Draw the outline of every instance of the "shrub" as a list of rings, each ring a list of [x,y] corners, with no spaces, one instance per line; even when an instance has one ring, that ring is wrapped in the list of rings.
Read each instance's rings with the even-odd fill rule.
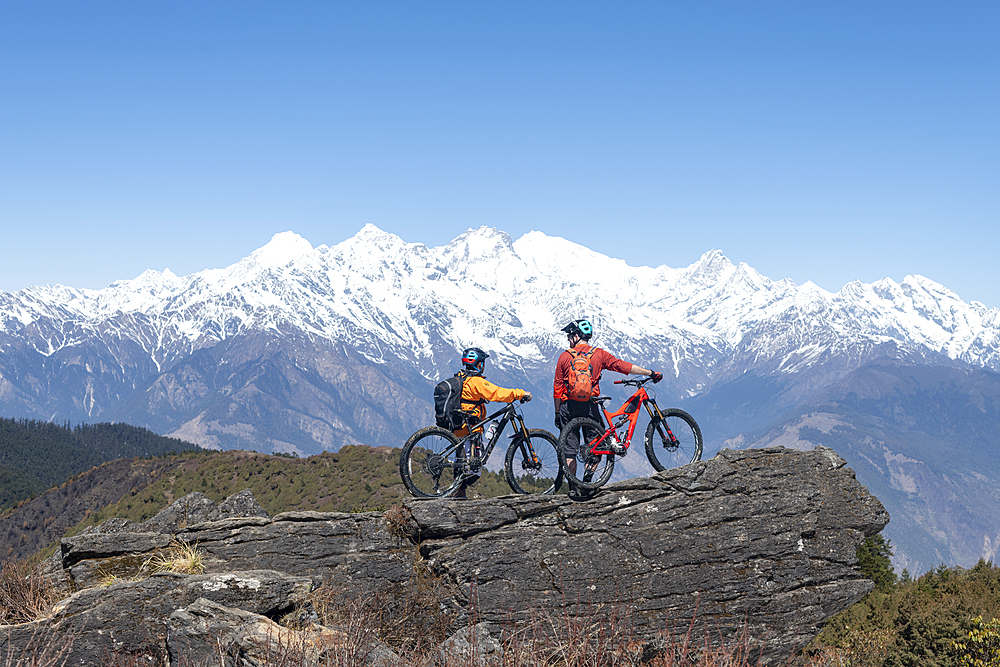
[[[203,557],[196,544],[192,545],[184,542],[173,540],[164,554],[160,553],[151,557],[144,563],[143,568],[158,572],[165,571],[186,574],[199,574],[204,570]]]
[[[972,627],[967,632],[964,641],[954,643],[954,647],[960,652],[961,665],[968,667],[1000,667],[1000,620],[995,618],[985,623],[982,616],[978,616],[972,620]]]

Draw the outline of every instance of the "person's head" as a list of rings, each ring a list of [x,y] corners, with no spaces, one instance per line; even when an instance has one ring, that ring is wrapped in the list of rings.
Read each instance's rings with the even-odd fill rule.
[[[574,347],[581,341],[589,342],[593,334],[593,327],[590,321],[586,319],[579,319],[571,322],[562,329],[568,336],[570,347]]]
[[[474,371],[480,373],[484,372],[485,361],[489,355],[480,348],[466,348],[462,354],[462,362],[465,369]]]

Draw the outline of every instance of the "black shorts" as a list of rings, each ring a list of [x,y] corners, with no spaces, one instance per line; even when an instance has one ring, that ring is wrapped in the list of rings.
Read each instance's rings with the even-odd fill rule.
[[[603,425],[603,416],[600,406],[595,402],[564,401],[561,405],[560,410],[561,423],[563,427],[572,419],[576,417],[588,417]],[[567,433],[565,448],[563,454],[566,459],[577,459],[580,441],[579,432]]]

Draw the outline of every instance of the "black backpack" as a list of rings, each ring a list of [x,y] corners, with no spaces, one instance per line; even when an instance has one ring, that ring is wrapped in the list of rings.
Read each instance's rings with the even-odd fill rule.
[[[465,378],[473,373],[466,371],[460,371],[450,378],[444,380],[435,386],[434,393],[435,419],[437,426],[450,430],[460,429],[470,418],[470,414],[461,410],[461,396]],[[486,401],[476,401],[478,405]]]

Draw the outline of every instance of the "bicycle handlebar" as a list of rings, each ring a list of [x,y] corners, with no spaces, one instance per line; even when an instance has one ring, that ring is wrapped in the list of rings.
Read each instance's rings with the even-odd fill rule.
[[[630,379],[618,380],[614,381],[614,384],[622,384],[627,385],[640,386],[652,380],[652,376],[648,376],[643,379]]]

